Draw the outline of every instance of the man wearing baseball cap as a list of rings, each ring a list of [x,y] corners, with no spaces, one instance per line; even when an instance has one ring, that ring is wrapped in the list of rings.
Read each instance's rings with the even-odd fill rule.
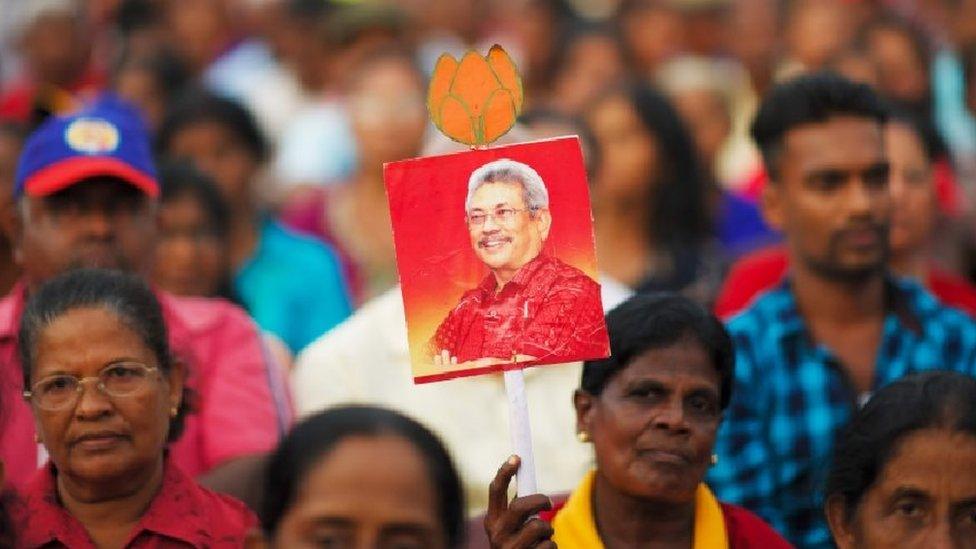
[[[23,382],[17,352],[17,332],[26,295],[52,276],[77,267],[110,268],[145,274],[155,241],[157,199],[160,193],[147,135],[135,110],[109,97],[73,115],[49,119],[30,136],[21,155],[14,186],[16,216],[2,221],[13,242],[15,259],[23,270],[22,279],[0,303],[0,457],[15,485],[24,482],[41,462],[30,408],[20,396]],[[292,418],[282,373],[265,350],[255,324],[240,308],[221,300],[177,297],[158,291],[173,350],[189,371],[188,386],[196,393],[193,412],[187,417],[185,433],[170,448],[175,461],[189,474],[196,476],[237,458],[272,449]]]

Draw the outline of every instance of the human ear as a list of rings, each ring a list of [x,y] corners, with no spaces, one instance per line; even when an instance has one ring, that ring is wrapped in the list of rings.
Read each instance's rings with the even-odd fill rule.
[[[551,226],[552,219],[551,214],[548,208],[537,210],[535,219],[541,238],[544,242],[547,239]]]
[[[178,359],[173,361],[167,377],[169,388],[169,402],[171,409],[178,410],[181,404],[186,370],[185,363]]]
[[[577,433],[584,433],[591,434],[592,417],[595,400],[594,396],[583,390],[577,389],[573,395],[573,403],[576,413],[576,429]]]
[[[846,504],[842,496],[836,495],[832,495],[827,501],[825,505],[825,512],[830,530],[838,549],[853,549],[856,545],[852,525],[848,520]]]
[[[762,215],[767,224],[778,231],[782,231],[786,215],[784,211],[782,183],[770,181],[769,179],[764,186],[761,196],[761,209]]]

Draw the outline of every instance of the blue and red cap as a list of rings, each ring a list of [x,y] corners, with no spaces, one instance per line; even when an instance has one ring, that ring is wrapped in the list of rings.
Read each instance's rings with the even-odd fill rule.
[[[70,115],[49,118],[28,138],[20,157],[14,185],[14,196],[47,196],[92,177],[111,176],[128,183],[154,198],[159,197],[160,189],[154,166],[148,134],[137,111],[132,107],[114,98],[106,98]]]

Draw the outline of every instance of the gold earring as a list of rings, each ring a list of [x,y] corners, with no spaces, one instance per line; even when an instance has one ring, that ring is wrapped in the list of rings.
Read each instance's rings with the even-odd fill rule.
[[[581,443],[587,443],[591,441],[591,439],[589,433],[585,431],[579,431],[576,436],[578,441]]]
[[[719,458],[717,454],[712,454],[711,457],[711,464],[714,465],[718,464],[719,460]]]
[[[172,406],[170,410],[170,415],[173,419],[174,418],[178,415],[178,406]]]

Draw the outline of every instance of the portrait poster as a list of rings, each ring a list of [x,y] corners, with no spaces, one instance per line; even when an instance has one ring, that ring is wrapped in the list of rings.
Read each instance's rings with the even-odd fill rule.
[[[384,166],[414,379],[417,384],[519,368],[609,357],[609,344],[600,297],[588,187],[579,140],[574,136],[395,162]]]

